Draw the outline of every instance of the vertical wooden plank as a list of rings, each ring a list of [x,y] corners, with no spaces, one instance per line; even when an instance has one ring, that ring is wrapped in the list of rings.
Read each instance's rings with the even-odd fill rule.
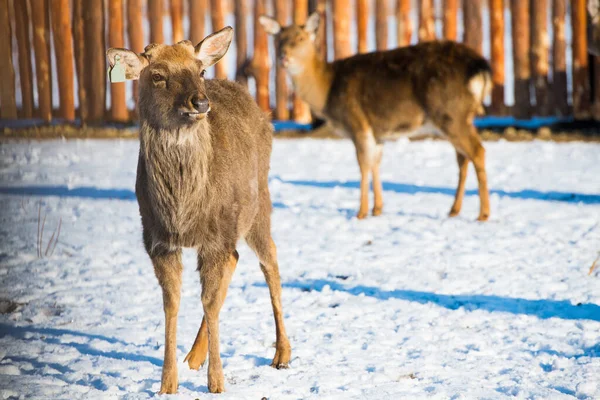
[[[47,21],[44,11],[45,11],[44,2],[32,0],[31,4],[31,8],[35,57],[36,78],[38,95],[38,99],[39,117],[48,122],[52,117],[52,99],[50,83],[50,56],[48,52],[47,40],[49,27],[46,23]]]
[[[337,59],[349,57],[352,53],[350,38],[351,8],[349,0],[333,0],[333,18],[334,40],[334,57]]]
[[[247,85],[247,76],[248,52],[247,29],[246,23],[247,9],[246,0],[235,0],[234,6],[235,20],[236,50],[236,80],[246,87]]]
[[[554,108],[554,112],[564,116],[569,114],[567,99],[567,75],[566,52],[567,48],[565,34],[566,6],[566,0],[553,0],[552,16],[553,32],[553,45],[552,49],[553,55],[552,59],[553,77],[552,88]]]
[[[68,0],[53,0],[51,3],[51,18],[55,52],[56,54],[57,72],[60,106],[58,116],[67,120],[75,120],[74,93],[74,77],[72,35],[70,5]]]
[[[301,100],[294,92],[293,97],[293,119],[298,122],[303,123],[310,123],[312,119],[311,116],[310,110],[307,104]],[[308,0],[294,0],[293,20],[294,24],[299,25],[304,25],[308,16]]]
[[[16,36],[18,49],[19,67],[22,101],[22,107],[21,118],[32,118],[34,106],[33,95],[33,76],[31,60],[30,24],[29,19],[28,2],[24,0],[19,1],[14,1],[15,23]]]
[[[144,37],[142,13],[142,0],[127,0],[127,33],[129,41],[129,49],[137,53],[143,52],[145,44],[144,41]],[[138,99],[138,88],[139,82],[135,79],[133,82],[133,96],[135,104],[137,105]]]
[[[530,68],[529,50],[530,44],[529,1],[517,0],[511,0],[512,29],[513,47],[514,77],[515,103],[513,113],[517,118],[529,118],[531,115],[530,90],[531,69]]]
[[[162,0],[148,0],[147,6],[148,8],[148,15],[150,26],[150,43],[157,43],[161,44],[164,43],[163,24],[163,15],[164,9]]]
[[[397,0],[396,7],[397,31],[397,40],[398,46],[406,46],[411,43],[412,31],[412,24],[410,16],[411,0]]]
[[[0,0],[0,54],[4,54],[0,59],[0,118],[5,119],[17,119],[15,84],[15,75],[12,60],[12,36],[9,11],[9,5],[8,0]]]
[[[190,39],[195,46],[205,37],[205,16],[208,10],[207,0],[189,0],[190,28]]]
[[[122,0],[112,0],[108,2],[109,26],[108,38],[109,42],[109,47],[116,47],[123,48],[124,46],[123,23],[123,5]],[[125,82],[118,83],[110,83],[111,97],[111,105],[110,116],[113,121],[124,122],[128,120],[128,113],[125,98]]]
[[[254,52],[251,64],[251,69],[256,85],[256,101],[260,108],[265,112],[270,112],[269,85],[269,80],[270,60],[268,52],[268,40],[266,32],[260,23],[259,18],[266,13],[265,4],[265,0],[255,0],[254,19]]]
[[[357,29],[357,47],[358,53],[364,53],[368,51],[368,47],[367,36],[368,25],[369,7],[368,0],[356,0]]]
[[[505,74],[504,70],[505,66],[504,55],[504,36],[505,32],[504,15],[504,0],[490,0],[490,7],[491,47],[491,61],[493,86],[491,96],[491,105],[492,109],[495,114],[505,114],[504,94]]]
[[[276,71],[276,101],[275,118],[279,120],[289,120],[289,93],[287,83],[287,77],[285,69],[277,62]],[[286,0],[275,0],[275,17],[281,26],[285,26],[289,25],[288,18],[289,20],[288,1]]]
[[[376,0],[375,3],[376,25],[376,46],[377,50],[387,50],[388,29],[387,18],[388,14],[387,5],[387,0]]]
[[[210,3],[211,11],[212,31],[215,32],[225,27],[225,3],[221,0],[211,0]],[[215,77],[219,79],[227,79],[227,61],[226,63],[227,54],[224,59],[219,62],[214,66],[215,70]]]
[[[547,21],[548,13],[548,5],[547,0],[536,0],[531,2],[531,58],[532,82],[535,90],[536,102],[536,115],[548,115],[550,112],[550,107],[551,99],[548,92],[549,60],[549,41]]]
[[[183,24],[182,17],[183,19],[183,4],[182,0],[170,0],[170,9],[172,28],[172,33],[173,43],[176,43],[184,39]]]
[[[420,8],[419,9],[419,20],[418,37],[420,42],[435,40],[434,12],[433,0],[420,0],[418,3]]]
[[[457,28],[458,6],[458,0],[443,0],[443,35],[445,39],[450,40],[457,41]],[[492,5],[495,0],[491,0]]]
[[[464,22],[465,29],[464,32],[464,42],[469,46],[481,54],[482,52],[483,37],[482,30],[482,7],[481,0],[464,0],[463,4]]]
[[[573,85],[573,111],[576,118],[588,118],[590,115],[590,88],[588,75],[589,71],[588,65],[587,42],[586,30],[587,28],[585,0],[571,0],[571,20],[573,36],[573,63],[572,67]]]
[[[86,67],[85,72],[85,76],[86,92],[88,97],[89,113],[89,120],[94,122],[103,120],[105,112],[106,96],[106,68],[105,51],[99,51],[106,49],[105,40],[104,15],[104,9],[102,0],[87,1],[83,8],[84,24],[85,54],[84,58]]]
[[[78,86],[78,95],[79,105],[78,114],[82,124],[86,123],[88,119],[88,105],[86,88],[85,73],[86,69],[85,62],[85,49],[84,26],[83,14],[84,0],[73,0],[73,36],[75,63]]]

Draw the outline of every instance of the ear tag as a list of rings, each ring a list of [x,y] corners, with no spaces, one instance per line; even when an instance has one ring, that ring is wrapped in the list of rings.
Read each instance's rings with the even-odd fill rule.
[[[111,69],[110,67],[107,73],[109,75],[109,79],[111,83],[125,82],[126,81],[124,65],[120,63],[120,56],[116,54],[115,59],[115,63]]]

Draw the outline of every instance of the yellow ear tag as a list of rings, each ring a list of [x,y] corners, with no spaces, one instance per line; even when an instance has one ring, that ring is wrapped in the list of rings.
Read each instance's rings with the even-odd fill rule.
[[[110,82],[113,83],[124,82],[126,81],[124,65],[120,63],[120,56],[116,54],[115,59],[115,63],[112,67],[108,69],[107,73],[109,77]]]

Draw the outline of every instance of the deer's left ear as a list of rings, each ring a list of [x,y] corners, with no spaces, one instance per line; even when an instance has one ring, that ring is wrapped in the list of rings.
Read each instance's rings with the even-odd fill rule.
[[[195,48],[195,57],[202,62],[204,68],[208,68],[218,62],[227,52],[233,38],[233,28],[228,26],[208,36],[199,43]]]
[[[315,36],[318,29],[320,21],[320,16],[318,12],[313,12],[308,18],[304,26],[304,30],[308,33]]]
[[[117,56],[119,56],[119,62],[125,66],[125,78],[133,80],[139,79],[141,72],[149,63],[147,58],[130,50],[121,48],[109,48],[106,53],[109,63],[111,67],[115,65]]]
[[[279,23],[274,19],[270,17],[264,15],[259,17],[259,21],[265,30],[267,34],[273,35],[277,35],[281,30],[281,27]]]

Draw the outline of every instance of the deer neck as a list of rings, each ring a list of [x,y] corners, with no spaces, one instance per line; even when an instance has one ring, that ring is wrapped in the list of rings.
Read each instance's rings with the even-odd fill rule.
[[[332,65],[321,59],[315,51],[312,56],[308,59],[303,68],[296,71],[290,72],[293,84],[296,92],[302,100],[308,103],[313,112],[322,116],[326,105],[329,92],[333,81],[334,73]]]

